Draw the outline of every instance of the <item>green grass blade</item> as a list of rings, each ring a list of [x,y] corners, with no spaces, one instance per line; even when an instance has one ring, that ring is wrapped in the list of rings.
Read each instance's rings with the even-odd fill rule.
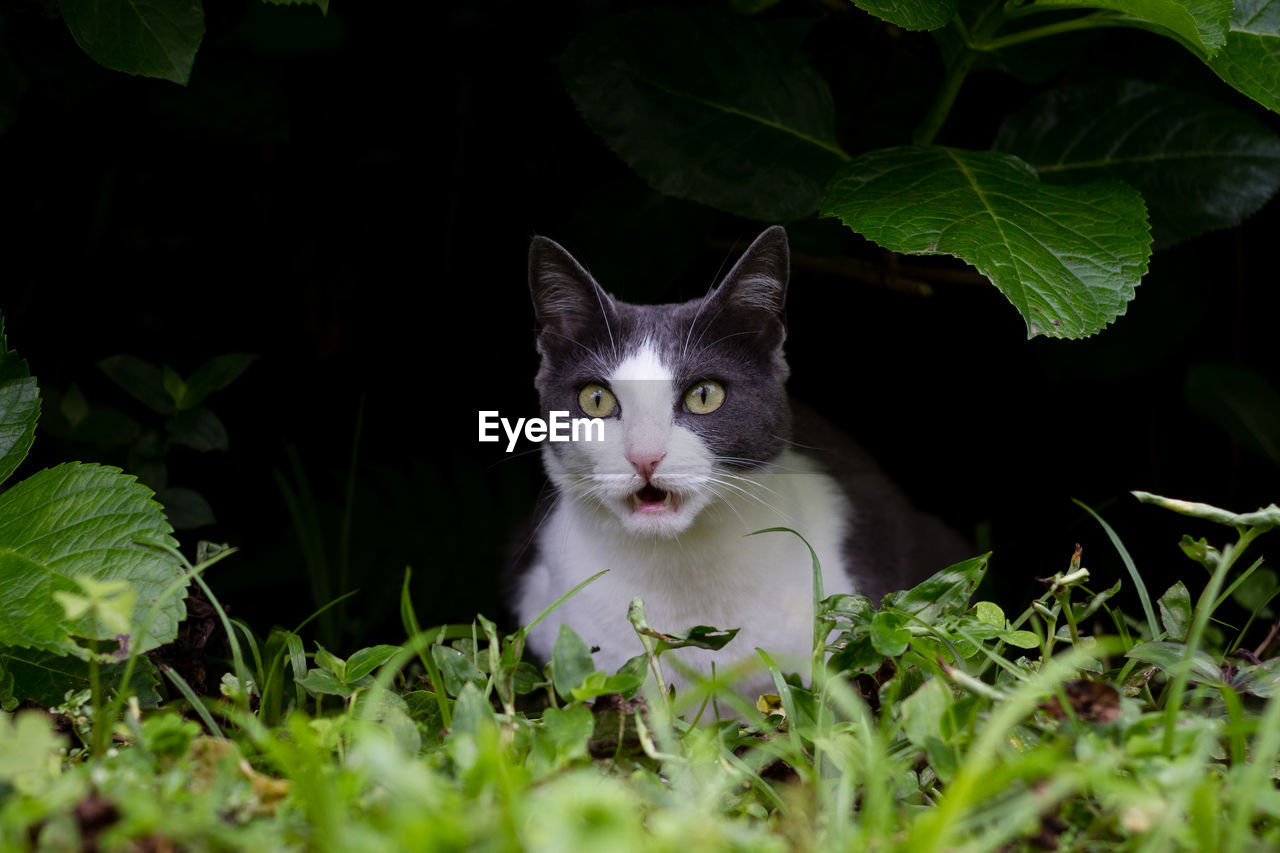
[[[1079,500],[1073,499],[1073,502],[1090,514],[1100,525],[1116,549],[1132,580],[1141,602],[1151,635],[1153,640],[1160,636],[1161,630],[1154,611],[1148,591],[1132,559],[1120,538],[1107,522],[1090,507]]]
[[[209,711],[205,704],[195,693],[189,685],[177,672],[167,665],[159,664],[157,669],[172,682],[206,726],[216,737],[225,738],[224,733]]]

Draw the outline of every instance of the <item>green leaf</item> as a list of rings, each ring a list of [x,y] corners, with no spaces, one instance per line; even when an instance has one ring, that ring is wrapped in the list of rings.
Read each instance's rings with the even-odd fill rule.
[[[445,646],[436,645],[432,647],[431,654],[441,673],[445,693],[451,696],[459,696],[466,684],[479,685],[484,683],[485,677],[476,666],[473,660],[458,650]]]
[[[739,629],[721,629],[700,624],[683,632],[661,632],[647,627],[642,629],[641,633],[656,638],[660,641],[657,647],[658,652],[674,649],[689,647],[711,650],[718,650],[722,648],[735,637]]]
[[[1192,606],[1188,590],[1180,580],[1165,592],[1158,601],[1161,621],[1165,629],[1167,639],[1184,643],[1192,616]]]
[[[231,353],[214,357],[195,370],[186,380],[185,391],[178,404],[180,410],[191,410],[199,406],[209,395],[226,387],[244,373],[257,357],[253,354],[239,353]]]
[[[552,707],[545,710],[541,718],[543,726],[553,745],[558,759],[562,761],[587,757],[588,744],[594,729],[594,718],[590,709],[583,705],[574,705],[561,709]]]
[[[1261,568],[1252,574],[1231,593],[1231,599],[1248,612],[1258,607],[1260,603],[1271,597],[1280,581],[1277,577],[1276,572],[1269,568]],[[1270,618],[1274,615],[1270,607],[1263,607],[1257,614],[1263,618]]]
[[[41,404],[36,380],[30,375],[26,362],[8,349],[4,331],[3,317],[0,317],[0,484],[3,484],[25,458],[34,440],[34,430],[40,415]]]
[[[97,640],[114,640],[117,633],[90,614],[71,620],[52,596],[57,591],[80,593],[78,579],[127,580],[138,594],[131,624],[139,627],[154,601],[173,580],[182,577],[183,569],[174,556],[140,541],[161,541],[176,548],[171,528],[149,490],[114,467],[69,462],[34,475],[0,495],[0,645],[30,647],[85,657],[89,653],[72,640],[73,636]],[[172,640],[185,614],[181,593],[163,603],[141,641],[132,638],[143,652]]]
[[[558,62],[567,88],[583,118],[613,151],[656,190],[752,219],[774,222],[806,217],[817,208],[825,184],[845,156],[836,141],[833,99],[822,76],[783,47],[777,34],[755,19],[660,9],[641,9],[598,21],[579,33]]]
[[[1280,136],[1253,116],[1182,89],[1133,80],[1104,80],[1080,86],[1068,86],[1048,91],[1004,121],[993,147],[1027,161],[1045,182],[1076,184],[1104,178],[1120,179],[1139,190],[1148,206],[1155,245],[1162,248],[1210,230],[1234,227],[1261,208],[1280,186]]]
[[[1186,385],[1186,395],[1191,408],[1219,426],[1238,444],[1280,466],[1280,393],[1264,375],[1245,366],[1226,364],[1199,364],[1189,369]]]
[[[1156,665],[1167,672],[1175,671],[1187,651],[1186,646],[1180,643],[1168,642],[1147,642],[1135,646],[1126,653],[1126,657],[1132,658]],[[1202,650],[1197,650],[1191,665],[1191,677],[1207,684],[1218,685],[1222,684],[1222,671],[1212,656]]]
[[[929,624],[936,623],[940,618],[966,610],[969,601],[985,574],[990,554],[984,554],[951,566],[934,574],[910,590],[892,593],[886,596],[882,604],[882,609],[893,608],[913,615]]]
[[[911,640],[911,632],[903,627],[901,617],[894,613],[882,611],[876,614],[872,621],[870,634],[873,645],[880,654],[887,657],[898,657],[905,652]]]
[[[202,0],[60,0],[59,9],[78,45],[96,62],[108,68],[130,74],[161,78],[185,85],[189,78],[195,56],[205,32]]]
[[[331,674],[337,679],[344,683],[348,681],[346,673],[346,661],[330,652],[317,642],[317,649],[314,656],[314,660],[318,667]]]
[[[173,441],[201,452],[217,450],[227,450],[229,441],[225,427],[217,416],[207,408],[200,407],[181,412],[167,422],[166,427]]]
[[[1040,643],[1039,638],[1032,632],[1024,630],[1016,630],[1001,635],[1001,639],[1009,645],[1025,649],[1030,649],[1039,647]]]
[[[1223,46],[1232,9],[1232,0],[1036,0],[1035,7],[1049,9],[1058,6],[1065,8],[1097,8],[1121,13],[1117,20],[1167,35],[1172,34],[1202,56],[1211,56]]]
[[[574,688],[580,687],[595,669],[590,652],[584,641],[568,626],[562,624],[553,648],[552,661],[553,683],[558,694],[565,699],[570,699]]]
[[[399,646],[382,644],[360,649],[351,655],[346,662],[346,680],[350,683],[354,683],[384,664],[401,651]]]
[[[166,390],[163,373],[160,368],[135,356],[121,354],[99,361],[99,366],[108,377],[123,389],[156,413],[167,416],[176,413],[175,403]]]
[[[1208,61],[1209,67],[1227,83],[1272,111],[1280,112],[1280,0],[1236,0],[1224,48]]]
[[[586,676],[581,685],[571,689],[570,693],[573,701],[582,702],[600,696],[613,693],[626,694],[635,690],[643,684],[645,676],[622,672],[612,675],[599,671],[595,671]]]
[[[1007,154],[936,147],[901,147],[868,152],[844,165],[829,186],[821,210],[888,250],[912,254],[949,254],[965,260],[990,279],[1024,317],[1030,337],[1081,338],[1095,333],[1124,313],[1147,266],[1151,245],[1143,200],[1134,189],[1116,181],[1098,181],[1076,187],[1041,183],[1029,165]]]
[[[900,706],[903,723],[903,732],[911,743],[919,749],[924,749],[929,738],[939,738],[943,717],[952,701],[952,695],[946,684],[936,676],[929,679],[902,702]]]
[[[846,644],[834,652],[828,662],[829,667],[835,672],[854,671],[868,671],[881,665],[883,656],[873,643],[869,635],[866,635],[841,641]]]
[[[979,601],[974,605],[973,615],[979,622],[1002,630],[1007,626],[1004,612],[997,604],[987,601]]]
[[[26,648],[0,647],[0,669],[7,670],[14,679],[13,694],[18,698],[49,708],[61,704],[67,691],[77,692],[91,687],[90,669],[86,661],[57,652],[52,652]],[[159,675],[148,657],[137,658],[130,683],[132,692],[138,695],[142,707],[157,707],[160,698],[158,693]],[[118,690],[122,682],[125,663],[100,665],[99,677],[109,691]]]
[[[1280,506],[1274,503],[1250,513],[1238,514],[1206,504],[1163,497],[1141,491],[1133,491],[1132,494],[1141,502],[1156,505],[1184,515],[1199,518],[1234,527],[1255,527],[1265,530],[1280,526]]]
[[[319,668],[311,668],[304,677],[295,679],[296,684],[313,694],[326,694],[344,697],[350,696],[352,689],[330,672]]]
[[[954,18],[957,12],[958,4],[957,0],[851,0],[855,5],[874,16],[908,30],[931,30],[944,26]]]

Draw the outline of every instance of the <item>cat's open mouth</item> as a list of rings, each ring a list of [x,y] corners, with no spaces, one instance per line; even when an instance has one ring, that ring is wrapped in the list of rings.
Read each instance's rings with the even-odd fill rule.
[[[666,491],[647,483],[644,487],[631,495],[631,500],[633,512],[650,513],[676,510],[677,506],[676,496],[671,492]]]

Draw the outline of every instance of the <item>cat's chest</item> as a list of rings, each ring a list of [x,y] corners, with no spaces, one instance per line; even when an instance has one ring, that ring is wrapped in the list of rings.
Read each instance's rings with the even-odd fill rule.
[[[550,514],[538,535],[538,556],[525,577],[516,609],[525,623],[572,586],[606,568],[608,573],[575,595],[530,634],[530,647],[541,656],[549,659],[561,623],[571,625],[589,645],[597,646],[596,667],[610,671],[643,650],[626,616],[632,598],[642,597],[649,625],[659,630],[680,631],[698,625],[740,629],[737,637],[720,653],[686,650],[683,659],[705,671],[714,659],[721,670],[740,660],[757,661],[756,647],[764,648],[798,668],[808,659],[812,634],[812,559],[806,543],[790,532],[751,533],[773,527],[787,527],[801,533],[820,559],[827,594],[852,591],[841,553],[851,510],[833,481],[798,454],[789,451],[769,473],[761,475],[754,495],[741,494],[707,508],[692,527],[673,540],[643,540],[621,534],[608,518],[572,502],[562,502]]]

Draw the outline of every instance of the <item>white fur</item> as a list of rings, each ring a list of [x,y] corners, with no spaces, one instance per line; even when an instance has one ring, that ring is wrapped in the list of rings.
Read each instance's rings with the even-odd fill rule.
[[[610,673],[643,650],[626,616],[632,598],[643,598],[649,626],[664,631],[682,631],[700,624],[741,631],[720,653],[688,648],[675,653],[693,667],[708,672],[713,659],[721,672],[742,664],[751,669],[745,687],[756,692],[770,688],[755,648],[765,648],[786,671],[808,672],[812,638],[812,578],[810,553],[798,537],[786,532],[747,535],[766,528],[784,526],[800,532],[819,555],[827,594],[853,591],[840,550],[852,510],[835,482],[801,453],[786,450],[774,464],[754,469],[718,467],[698,435],[674,422],[672,413],[683,390],[672,387],[671,374],[647,342],[624,361],[609,379],[622,413],[606,423],[605,441],[570,445],[563,458],[544,447],[544,462],[561,495],[537,534],[538,559],[524,575],[516,613],[524,624],[576,584],[605,568],[610,572],[582,590],[529,633],[530,649],[549,660],[561,624],[569,624],[590,646],[597,646],[596,667]],[[646,482],[626,458],[628,451],[664,453],[650,483],[679,497],[672,512],[634,513],[630,499]]]

